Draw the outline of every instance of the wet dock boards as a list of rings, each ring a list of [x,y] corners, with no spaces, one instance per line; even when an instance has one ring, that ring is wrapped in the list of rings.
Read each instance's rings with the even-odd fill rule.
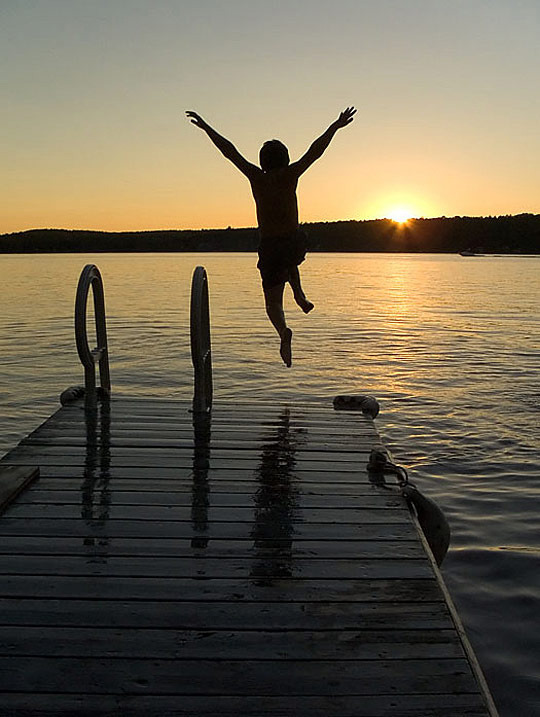
[[[215,405],[212,415],[194,420],[186,402],[116,399],[86,413],[82,401],[63,407],[2,460],[0,466],[40,467],[40,478],[16,498],[0,519],[0,635],[1,713],[12,715],[221,715],[308,715],[312,717],[401,715],[490,715],[434,568],[403,498],[370,482],[365,468],[372,445],[379,441],[372,420],[358,413],[336,412],[330,406]]]

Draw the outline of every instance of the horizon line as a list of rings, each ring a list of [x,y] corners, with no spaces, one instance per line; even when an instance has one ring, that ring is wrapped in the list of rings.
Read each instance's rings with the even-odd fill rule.
[[[121,229],[117,230],[74,227],[69,228],[61,227],[35,227],[1,232],[0,236],[37,231],[76,231],[95,232],[113,234],[129,233],[173,232],[180,232],[252,230],[257,230],[256,226],[229,226],[222,227],[202,227],[198,228],[188,227],[182,228],[174,227],[147,229]],[[533,216],[540,216],[540,213],[525,211],[514,214],[472,215],[449,215],[410,217],[401,223],[389,217],[385,217],[354,219],[353,218],[328,220],[308,221],[299,222],[299,226],[313,224],[325,224],[355,222],[390,221],[396,224],[405,224],[409,222],[460,218],[477,219],[496,219],[508,217],[517,217],[526,215]]]

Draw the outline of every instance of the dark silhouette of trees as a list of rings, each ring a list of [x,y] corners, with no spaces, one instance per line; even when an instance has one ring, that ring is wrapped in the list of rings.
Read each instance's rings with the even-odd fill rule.
[[[403,252],[452,253],[463,251],[481,253],[540,254],[540,214],[524,214],[493,217],[468,217],[464,216],[414,219],[401,226],[387,219],[357,221],[353,220],[305,224],[301,227],[307,232],[311,251],[330,252]],[[109,252],[206,252],[210,251],[235,252],[255,251],[258,244],[257,230],[253,228],[228,229],[147,231],[141,232],[108,232],[54,229],[39,229],[0,235],[0,253]]]

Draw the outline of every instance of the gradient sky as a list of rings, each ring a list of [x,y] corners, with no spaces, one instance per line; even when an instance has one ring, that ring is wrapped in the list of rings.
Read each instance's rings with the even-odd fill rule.
[[[298,158],[345,106],[354,105],[359,109],[353,124],[340,131],[325,154],[299,182],[301,221],[382,218],[402,207],[413,216],[495,215],[540,211],[540,134],[539,130],[540,6],[537,0],[215,0],[0,0],[1,169],[0,232],[46,227],[116,230],[255,226],[255,213],[247,180],[221,156],[204,135],[184,118],[184,109],[196,110],[253,162],[263,140],[276,137],[288,144],[292,159]]]

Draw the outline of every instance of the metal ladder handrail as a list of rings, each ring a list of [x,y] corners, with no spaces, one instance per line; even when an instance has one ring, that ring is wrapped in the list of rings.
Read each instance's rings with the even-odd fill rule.
[[[213,390],[212,371],[208,279],[205,267],[197,266],[193,272],[191,291],[190,320],[190,332],[192,361],[194,369],[194,386],[193,413],[210,413],[212,405]]]
[[[110,394],[111,387],[108,356],[104,293],[103,281],[98,268],[92,264],[87,264],[82,271],[78,283],[75,304],[75,335],[78,354],[84,368],[86,396],[96,393],[96,384],[95,363],[99,364],[100,385],[102,390],[106,395]],[[97,347],[91,350],[88,341],[86,320],[88,295],[92,286],[96,331]]]

